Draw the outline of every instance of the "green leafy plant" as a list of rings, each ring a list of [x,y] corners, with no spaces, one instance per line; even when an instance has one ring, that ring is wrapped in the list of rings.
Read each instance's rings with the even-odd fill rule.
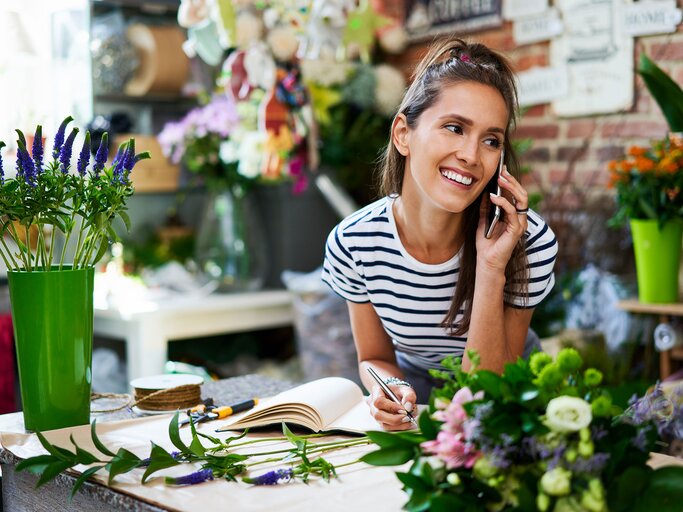
[[[118,475],[138,470],[141,474],[141,483],[145,484],[159,471],[176,466],[185,465],[192,468],[192,472],[180,477],[164,477],[164,482],[171,486],[198,484],[219,478],[235,482],[239,476],[243,482],[255,485],[272,485],[298,480],[307,483],[310,478],[320,478],[326,481],[337,477],[337,468],[358,462],[357,460],[335,466],[319,455],[327,452],[370,443],[369,438],[365,436],[346,440],[315,443],[310,441],[327,434],[295,435],[283,422],[282,426],[283,436],[252,439],[244,439],[248,431],[223,440],[197,431],[194,424],[190,423],[192,436],[189,446],[181,439],[179,425],[179,413],[177,412],[169,423],[168,436],[176,451],[170,452],[152,441],[149,457],[142,458],[123,447],[114,453],[97,437],[95,420],[91,425],[91,437],[94,445],[100,453],[93,454],[78,446],[71,435],[74,451],[50,443],[40,432],[35,433],[48,454],[28,458],[17,463],[17,471],[28,471],[39,476],[37,487],[44,485],[62,472],[80,465],[90,466],[76,479],[71,494],[72,498],[84,482],[96,473],[103,470],[107,471],[110,485]],[[276,441],[287,441],[292,447],[261,450],[243,453],[246,446],[271,445]],[[261,464],[283,463],[283,467],[254,476],[254,473]]]
[[[646,86],[662,111],[672,132],[683,132],[683,91],[679,85],[653,61],[647,55],[642,54],[639,61],[638,72],[643,79]]]
[[[126,201],[134,192],[129,176],[137,162],[150,157],[149,152],[135,154],[135,142],[132,138],[120,146],[111,164],[107,166],[108,152],[108,140],[105,132],[94,158],[94,164],[90,166],[91,155],[90,134],[86,133],[75,171],[71,172],[72,148],[79,128],[73,128],[65,140],[66,128],[73,118],[69,116],[61,123],[54,140],[51,162],[44,165],[42,127],[37,126],[30,154],[24,133],[18,130],[16,176],[6,179],[0,154],[0,255],[8,269],[24,271],[62,269],[66,263],[76,269],[93,265],[104,255],[110,239],[118,241],[118,236],[112,227],[113,220],[120,217],[128,229],[130,223],[126,211]],[[67,246],[75,235],[76,241],[73,261],[66,262]],[[59,233],[64,238],[61,254],[54,254],[55,241]],[[7,234],[16,247],[11,247],[4,238]],[[6,145],[0,142],[0,149]]]
[[[529,359],[507,364],[502,375],[476,368],[469,373],[463,372],[459,360],[449,358],[444,361],[445,370],[432,372],[444,385],[433,392],[430,407],[419,416],[420,432],[396,433],[369,433],[369,437],[381,448],[362,457],[368,464],[393,466],[413,461],[408,470],[396,472],[409,498],[404,508],[411,511],[482,510],[526,511],[678,511],[683,500],[683,467],[662,467],[655,470],[646,464],[659,439],[672,435],[671,430],[683,413],[679,404],[674,406],[657,387],[653,393],[631,403],[625,412],[618,408],[601,386],[602,374],[593,368],[584,368],[581,356],[573,349],[563,349],[554,361],[548,354],[536,353]],[[473,363],[477,362],[476,354],[470,353]]]

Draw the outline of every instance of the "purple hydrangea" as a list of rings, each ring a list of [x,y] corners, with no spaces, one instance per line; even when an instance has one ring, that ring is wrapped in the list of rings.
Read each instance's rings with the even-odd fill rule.
[[[271,471],[253,478],[245,478],[244,481],[255,485],[278,485],[281,481],[288,482],[293,478],[293,469],[290,468],[286,469],[280,469]]]
[[[64,143],[65,131],[67,126],[73,119],[73,117],[69,116],[64,119],[59,128],[55,136],[53,146],[53,157],[56,161],[60,157],[62,146]]]
[[[60,167],[63,173],[67,174],[70,164],[72,153],[73,144],[77,133],[79,132],[78,128],[73,128],[67,139],[61,147],[59,155]]]
[[[80,176],[85,176],[86,171],[89,163],[91,150],[90,133],[86,132],[85,138],[79,157],[77,164],[77,170]]]
[[[42,138],[42,126],[38,125],[35,132],[32,148],[32,155],[35,167],[35,171],[37,175],[42,173],[43,169],[43,156],[44,150]]]
[[[104,133],[101,138],[99,146],[95,156],[95,162],[93,167],[93,171],[96,177],[103,169],[108,157],[109,148],[108,145],[108,134]]]
[[[184,476],[176,477],[165,477],[165,483],[169,485],[194,485],[198,484],[203,483],[209,480],[213,480],[213,470],[206,468],[208,469],[202,469]]]

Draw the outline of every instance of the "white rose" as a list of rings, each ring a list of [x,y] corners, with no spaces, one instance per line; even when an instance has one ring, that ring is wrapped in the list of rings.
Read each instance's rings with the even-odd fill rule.
[[[548,404],[546,411],[546,416],[545,425],[553,431],[558,432],[572,432],[577,431],[588,426],[592,419],[591,407],[589,403],[580,398],[567,396],[561,396],[551,400]]]
[[[571,472],[561,467],[557,467],[543,474],[540,481],[540,486],[544,493],[551,496],[561,496],[569,494],[571,486]]]

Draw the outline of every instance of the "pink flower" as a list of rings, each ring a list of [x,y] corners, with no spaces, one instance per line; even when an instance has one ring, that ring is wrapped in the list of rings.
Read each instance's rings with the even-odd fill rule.
[[[481,391],[474,395],[469,388],[465,387],[457,391],[452,400],[445,410],[440,410],[434,413],[434,418],[445,423],[443,428],[452,432],[462,432],[462,425],[468,417],[463,405],[473,400],[479,399],[484,395]]]
[[[422,449],[427,453],[438,457],[443,460],[447,468],[451,469],[460,467],[471,468],[479,457],[480,453],[470,444],[465,441],[463,432],[455,433],[443,430],[438,433],[436,440],[428,441],[421,444]]]

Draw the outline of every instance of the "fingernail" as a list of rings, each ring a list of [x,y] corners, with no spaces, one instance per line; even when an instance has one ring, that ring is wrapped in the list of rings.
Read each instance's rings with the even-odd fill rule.
[[[404,410],[400,410],[399,409],[398,414],[405,415],[408,413]]]
[[[510,181],[508,180],[502,175],[500,176],[500,180],[506,183],[507,183]]]
[[[490,192],[490,196],[493,197],[499,197],[499,195],[494,193],[495,192]]]
[[[409,412],[411,412],[413,409],[413,404],[410,402],[406,402],[404,405],[405,410]]]
[[[507,166],[504,166],[504,174],[509,175],[510,175],[512,174],[508,171]]]
[[[406,417],[402,418],[401,422],[403,423],[407,423],[411,421],[411,420],[408,416],[404,416]]]

